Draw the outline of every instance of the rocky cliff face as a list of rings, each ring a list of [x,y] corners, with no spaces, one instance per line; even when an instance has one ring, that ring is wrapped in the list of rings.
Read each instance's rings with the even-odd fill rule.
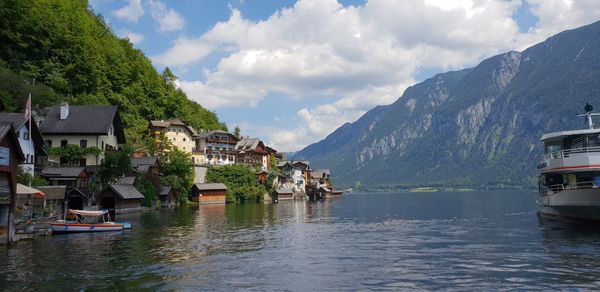
[[[330,167],[336,184],[350,186],[361,184],[371,187],[380,186],[442,185],[469,186],[500,185],[517,186],[532,185],[536,174],[535,166],[540,158],[541,146],[539,139],[543,133],[557,130],[581,128],[585,123],[574,115],[583,111],[583,105],[587,102],[600,106],[600,21],[587,26],[561,33],[522,52],[510,52],[487,59],[474,68],[440,74],[410,88],[393,104],[374,108],[354,123],[344,125],[320,142],[311,145],[296,154],[294,158],[309,159],[315,167]]]

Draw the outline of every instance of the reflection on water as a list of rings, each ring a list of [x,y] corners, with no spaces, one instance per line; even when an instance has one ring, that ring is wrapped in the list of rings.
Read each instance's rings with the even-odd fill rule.
[[[596,278],[600,271],[600,230],[539,222],[536,216],[535,195],[527,191],[498,192],[392,194],[350,194],[341,199],[314,203],[304,202],[282,202],[275,204],[218,205],[155,211],[132,215],[133,230],[117,233],[57,235],[0,248],[0,290],[27,289],[31,290],[120,289],[182,290],[215,289],[293,290],[420,289],[558,289],[573,288],[594,289],[600,285]]]

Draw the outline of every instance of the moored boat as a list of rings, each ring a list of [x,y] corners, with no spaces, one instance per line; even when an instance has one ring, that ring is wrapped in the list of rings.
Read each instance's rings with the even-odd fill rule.
[[[74,218],[74,220],[60,220],[50,223],[51,228],[53,233],[66,233],[89,232],[121,231],[125,229],[131,229],[131,223],[120,222],[118,223],[110,221],[110,216],[107,210],[94,211],[80,210],[68,210],[68,216]]]
[[[600,128],[594,128],[592,117],[600,114],[592,113],[593,108],[589,103],[586,107],[586,114],[579,115],[587,118],[588,129],[573,130],[556,132],[544,134],[541,139],[544,144],[544,154],[542,158],[542,163],[538,165],[539,173],[539,192],[537,201],[540,207],[539,214],[542,218],[563,219],[580,222],[600,221]]]

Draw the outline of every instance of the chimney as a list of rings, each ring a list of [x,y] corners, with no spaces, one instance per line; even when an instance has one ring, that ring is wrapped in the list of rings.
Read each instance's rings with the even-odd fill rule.
[[[60,120],[66,120],[69,114],[69,106],[67,102],[62,102],[60,106]]]

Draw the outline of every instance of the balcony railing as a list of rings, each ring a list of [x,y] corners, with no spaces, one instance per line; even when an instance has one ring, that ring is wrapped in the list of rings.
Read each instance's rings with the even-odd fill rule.
[[[233,144],[234,146],[238,142],[232,139],[213,138],[208,137],[206,141],[207,143],[218,144],[218,143],[225,144]]]
[[[582,147],[584,148],[579,148],[567,149],[549,153],[543,155],[544,160],[545,159],[550,159],[567,158],[571,155],[573,154],[588,153],[600,153],[600,147]]]
[[[566,190],[588,189],[597,188],[599,187],[599,184],[593,181],[589,181],[587,182],[578,182],[574,184],[570,184],[566,185],[562,184],[557,184],[551,185],[547,188],[554,193],[557,193]]]

